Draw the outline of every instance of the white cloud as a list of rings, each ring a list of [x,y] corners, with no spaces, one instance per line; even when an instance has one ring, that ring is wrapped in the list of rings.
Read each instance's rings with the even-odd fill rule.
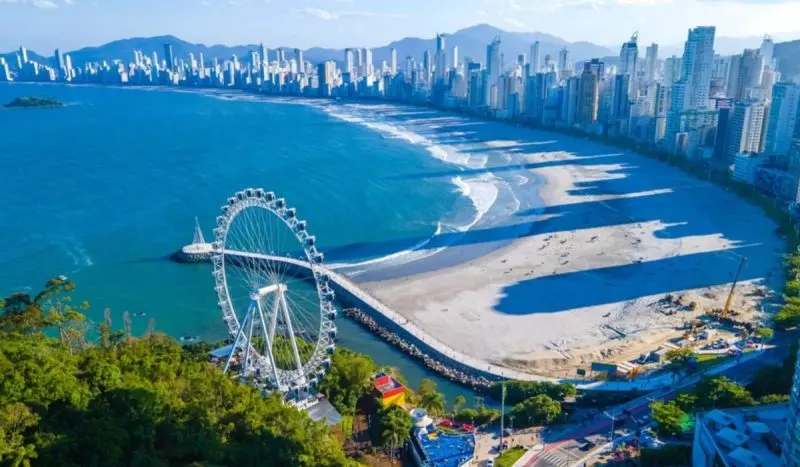
[[[317,8],[307,7],[300,11],[307,16],[325,21],[338,20],[339,16],[335,14],[328,11]]]
[[[504,16],[503,21],[512,26],[520,29],[525,28],[525,25],[520,21],[513,18],[505,17]]]
[[[63,0],[63,3],[67,5],[74,5],[76,3],[75,0]]]
[[[38,8],[43,9],[54,9],[59,8],[57,4],[50,0],[34,0],[33,5]]]

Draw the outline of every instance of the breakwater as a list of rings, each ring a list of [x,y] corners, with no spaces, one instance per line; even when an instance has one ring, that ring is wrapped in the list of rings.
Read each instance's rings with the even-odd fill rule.
[[[477,391],[485,391],[493,382],[483,376],[474,375],[443,363],[424,352],[420,348],[379,324],[368,314],[358,308],[346,308],[342,311],[344,316],[353,320],[373,334],[379,337],[388,343],[396,347],[408,356],[419,361],[429,369],[456,383],[468,386]]]

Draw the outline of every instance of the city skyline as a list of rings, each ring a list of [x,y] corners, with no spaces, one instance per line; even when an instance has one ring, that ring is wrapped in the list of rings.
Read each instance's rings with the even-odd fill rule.
[[[511,32],[539,32],[558,36],[569,42],[590,41],[602,46],[612,46],[624,40],[635,30],[642,30],[642,42],[657,42],[666,46],[682,44],[686,30],[698,24],[711,23],[717,27],[719,37],[755,37],[768,33],[780,40],[800,38],[800,29],[792,19],[800,16],[800,2],[791,1],[751,2],[747,1],[723,2],[696,0],[587,0],[544,3],[537,0],[470,0],[434,3],[411,0],[401,3],[361,0],[304,0],[299,3],[276,0],[181,0],[165,4],[148,0],[130,4],[114,1],[67,0],[0,0],[0,15],[12,26],[0,28],[0,51],[7,52],[24,43],[32,50],[72,49],[99,44],[126,37],[144,37],[171,34],[189,41],[207,44],[250,44],[264,42],[273,47],[290,45],[304,49],[319,46],[342,48],[354,45],[374,47],[407,37],[433,38],[436,33],[458,30],[476,24],[487,23]],[[253,15],[260,15],[265,21],[252,21]],[[220,27],[224,23],[237,27]]]

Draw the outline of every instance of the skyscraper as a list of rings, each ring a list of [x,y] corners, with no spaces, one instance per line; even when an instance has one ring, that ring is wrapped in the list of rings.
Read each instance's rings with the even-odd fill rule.
[[[792,387],[789,394],[790,398],[788,414],[786,437],[782,446],[784,465],[787,467],[796,467],[800,465],[800,358],[798,358],[795,367]],[[792,152],[796,159],[800,159],[800,140],[795,140],[792,145]],[[793,171],[791,166],[790,172],[797,172],[797,170]]]
[[[336,71],[336,66],[334,61],[326,61],[318,65],[319,93],[320,97],[326,97],[331,95],[331,91],[334,85],[334,79]]]
[[[168,43],[164,43],[164,49],[166,65],[166,70],[174,70],[174,61],[172,45]]]
[[[531,46],[530,54],[529,59],[531,65],[529,69],[530,74],[535,74],[541,71],[540,68],[540,45],[539,41],[535,41]]]
[[[447,65],[445,45],[445,38],[443,34],[437,34],[436,38],[435,71],[435,81],[439,82],[444,80],[446,75]]]
[[[395,48],[391,48],[390,51],[390,70],[392,75],[395,75],[397,72],[397,52]]]
[[[344,51],[344,63],[345,67],[344,71],[349,74],[353,75],[355,69],[354,64],[353,49],[347,47]]]
[[[684,109],[706,109],[708,102],[714,55],[714,44],[715,26],[699,27],[689,30],[681,65],[681,79],[686,85]]]
[[[764,104],[757,101],[735,102],[729,123],[727,142],[726,157],[728,162],[732,162],[736,155],[740,153],[747,153],[760,152],[760,145],[765,108]]]
[[[580,89],[578,119],[581,123],[589,124],[597,123],[599,102],[599,87],[601,72],[604,63],[594,58],[591,62],[584,63],[584,69],[580,79]]]
[[[559,57],[557,71],[559,80],[563,80],[568,79],[571,75],[571,70],[570,55],[568,50],[565,46],[559,53]]]
[[[305,65],[304,61],[303,52],[301,49],[296,49],[294,50],[295,56],[297,61],[298,73],[302,74],[305,73]]]
[[[785,154],[789,151],[794,130],[797,121],[798,109],[800,102],[800,88],[797,84],[790,82],[781,82],[774,84],[772,92],[772,100],[767,121],[765,137],[766,141],[764,151],[771,154]]]
[[[19,56],[20,54],[22,64],[27,64],[28,62],[28,57],[27,50],[26,48],[21,46],[19,50]]]
[[[496,108],[497,87],[498,85],[501,72],[500,41],[499,37],[495,37],[491,43],[487,45],[487,83],[485,91],[487,97],[485,101],[488,106],[492,108]]]
[[[618,70],[618,74],[629,74],[632,78],[635,76],[638,57],[638,31],[631,36],[631,40],[622,44],[620,51],[620,65]]]
[[[457,69],[459,65],[459,61],[458,48],[456,45],[454,48],[453,46],[453,59],[452,63],[453,67]]]
[[[261,68],[263,68],[269,63],[268,52],[263,43],[264,42],[261,42],[259,48],[259,54],[261,62],[260,67]]]
[[[364,72],[366,76],[370,76],[373,74],[374,68],[372,52],[372,48],[366,48],[364,53],[365,57],[365,65],[364,63],[365,70]]]
[[[425,77],[425,82],[430,82],[431,77],[432,73],[433,64],[432,64],[430,51],[425,50],[423,57],[423,69]]]
[[[768,68],[772,66],[774,46],[774,43],[772,39],[769,35],[765,35],[759,50],[760,54],[763,58],[763,64],[764,68]]]
[[[658,57],[658,44],[654,43],[650,43],[652,44],[646,48],[645,69],[645,79],[648,84],[655,82]]]

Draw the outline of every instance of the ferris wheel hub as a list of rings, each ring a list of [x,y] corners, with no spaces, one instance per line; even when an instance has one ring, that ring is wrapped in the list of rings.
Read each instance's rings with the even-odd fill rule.
[[[281,283],[273,284],[259,289],[253,294],[255,299],[259,298],[263,298],[270,294],[275,292],[284,293],[288,290],[287,286]]]

